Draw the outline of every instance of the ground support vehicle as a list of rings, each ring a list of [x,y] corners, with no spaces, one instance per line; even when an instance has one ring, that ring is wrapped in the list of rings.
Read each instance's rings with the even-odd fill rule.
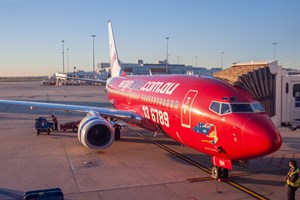
[[[59,188],[51,188],[49,189],[41,190],[37,190],[29,191],[24,194],[24,200],[62,200],[64,199],[64,195],[61,189]]]
[[[35,127],[37,131],[37,135],[38,135],[42,132],[47,132],[47,134],[50,134],[50,129],[53,127],[53,123],[48,121],[47,120],[45,117],[40,117],[36,119],[35,120]]]
[[[60,124],[60,129],[64,131],[68,130],[66,129],[70,129],[74,132],[77,132],[78,130],[79,123],[82,121],[80,120],[76,121],[73,121],[65,123]]]

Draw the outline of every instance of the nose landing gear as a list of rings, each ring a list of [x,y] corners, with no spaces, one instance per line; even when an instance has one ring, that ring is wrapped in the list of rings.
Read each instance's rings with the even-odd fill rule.
[[[228,169],[215,166],[212,168],[211,174],[212,178],[214,178],[216,180],[220,178],[228,178]]]

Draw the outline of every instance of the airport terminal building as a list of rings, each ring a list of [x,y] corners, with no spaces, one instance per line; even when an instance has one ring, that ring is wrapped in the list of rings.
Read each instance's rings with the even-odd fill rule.
[[[121,63],[121,67],[127,74],[134,75],[147,75],[151,74],[155,75],[160,74],[183,74],[203,76],[207,76],[212,77],[215,72],[222,70],[221,68],[214,68],[208,69],[204,67],[197,67],[189,66],[182,64],[170,64],[164,61],[158,61],[157,63],[153,64],[144,63],[141,59],[136,63]],[[63,73],[59,72],[55,73],[55,74],[47,79],[44,83],[48,83],[51,78],[51,82],[55,84],[78,84],[83,82],[81,81],[71,81],[71,80],[67,83],[65,79],[61,79],[57,77],[73,77],[90,79],[107,80],[110,76],[110,63],[98,63],[97,68],[95,72],[91,71],[85,71],[81,70],[77,67],[74,67],[74,71],[70,72]]]
[[[208,69],[204,67],[199,67],[189,66],[182,64],[172,64],[168,63],[165,61],[158,61],[157,63],[153,64],[148,63],[144,63],[143,60],[138,60],[138,62],[136,63],[121,63],[122,68],[127,74],[138,75],[160,74],[185,74],[194,75],[209,76],[213,76],[213,72],[214,73],[221,70],[221,68],[214,68]],[[99,64],[98,65],[98,71],[99,73],[104,72],[109,72],[110,63],[101,63]]]

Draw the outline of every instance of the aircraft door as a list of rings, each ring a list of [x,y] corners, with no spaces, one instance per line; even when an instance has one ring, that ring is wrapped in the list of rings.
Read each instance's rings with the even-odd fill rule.
[[[195,98],[198,92],[199,91],[193,90],[189,90],[185,96],[182,104],[181,111],[181,124],[183,127],[190,128],[191,126],[191,122],[192,106]]]

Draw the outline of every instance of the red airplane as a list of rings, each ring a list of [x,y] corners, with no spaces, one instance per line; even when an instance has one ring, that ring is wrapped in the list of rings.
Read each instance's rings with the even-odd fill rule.
[[[111,23],[110,20],[108,24],[109,37],[111,73],[112,77],[107,82],[108,99],[115,109],[84,106],[32,102],[25,101],[0,100],[1,103],[47,108],[52,109],[87,113],[86,117],[80,123],[78,129],[78,138],[81,144],[89,148],[102,149],[109,147],[115,139],[120,139],[120,127],[116,121],[117,119],[122,120],[149,130],[163,132],[180,143],[199,151],[212,156],[212,175],[215,179],[228,177],[228,169],[232,169],[232,164],[244,163],[250,159],[260,157],[274,152],[280,148],[282,141],[280,134],[264,110],[261,104],[250,95],[247,91],[216,78],[192,76],[187,75],[127,76],[120,66]]]

